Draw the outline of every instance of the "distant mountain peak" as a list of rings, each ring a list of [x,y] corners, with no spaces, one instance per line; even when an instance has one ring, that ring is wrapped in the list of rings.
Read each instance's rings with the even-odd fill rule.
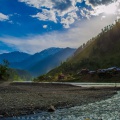
[[[17,51],[12,51],[14,52],[0,54],[0,63],[5,59],[9,61],[10,62],[18,62],[23,60],[31,56],[30,55],[30,54],[25,53]]]

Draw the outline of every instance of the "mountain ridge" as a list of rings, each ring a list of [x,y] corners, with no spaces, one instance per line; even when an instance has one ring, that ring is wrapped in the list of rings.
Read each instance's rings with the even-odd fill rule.
[[[30,54],[22,52],[16,51],[13,52],[0,54],[0,62],[1,64],[4,59],[9,61],[10,62],[19,62],[25,59],[26,59],[31,56]]]
[[[37,62],[43,59],[48,56],[57,52],[63,48],[52,48],[54,47],[50,48],[44,50],[40,52],[38,52],[30,56],[29,58],[25,59],[22,61],[14,63],[10,63],[12,64],[10,65],[12,68],[23,69],[27,70],[29,67],[30,66],[36,62]]]

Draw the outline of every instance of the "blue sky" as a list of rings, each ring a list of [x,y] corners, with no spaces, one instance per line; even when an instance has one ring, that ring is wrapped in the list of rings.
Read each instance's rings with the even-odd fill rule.
[[[47,48],[52,47],[69,47],[76,48],[98,34],[104,26],[114,23],[115,20],[119,18],[120,14],[120,0],[0,0],[0,53],[15,51],[27,52],[28,53],[32,54],[40,51]]]

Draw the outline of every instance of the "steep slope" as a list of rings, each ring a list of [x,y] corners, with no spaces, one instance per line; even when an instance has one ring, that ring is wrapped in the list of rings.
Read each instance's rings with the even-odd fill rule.
[[[69,74],[74,75],[76,75],[81,69],[86,68],[90,69],[91,70],[95,70],[103,68],[106,68],[114,66],[120,67],[120,20],[119,20],[115,22],[117,23],[116,24],[107,26],[103,29],[102,28],[102,32],[94,38],[90,40],[85,44],[78,48],[73,57],[69,60],[57,68],[54,69],[47,74],[47,75],[51,75],[54,76],[62,72],[63,73],[67,75]]]
[[[72,63],[75,58],[77,63],[78,60],[80,60],[84,58],[93,59],[93,58],[97,60],[98,61],[104,61],[105,59],[112,64],[114,64],[119,65],[118,60],[116,61],[117,58],[119,58],[120,46],[120,35],[119,33],[120,31],[120,26],[115,26],[114,25],[113,29],[110,30],[104,33],[102,33],[93,40],[92,43],[87,46],[86,47],[86,48],[77,55],[73,57],[73,59],[71,61]],[[108,64],[107,65],[105,61],[105,68]],[[118,29],[117,27],[118,27],[119,27]],[[117,31],[115,30],[117,29]],[[118,31],[118,33],[116,32]]]
[[[52,55],[60,51],[61,50],[63,49],[61,48],[48,48],[50,49],[46,49],[38,53],[36,53],[33,55],[32,55],[28,58],[20,62],[11,63],[10,66],[11,68],[24,69],[26,70],[35,64],[39,61],[44,59],[50,55]]]
[[[75,51],[75,49],[70,48],[66,48],[64,49],[63,49],[55,54],[53,55],[51,55],[44,59],[38,62],[29,69],[30,72],[35,76],[36,76],[47,73],[49,71],[54,68],[58,66],[64,61],[71,56],[72,56]]]
[[[85,48],[72,58],[69,62],[78,64],[79,63],[83,64],[84,63],[83,67],[87,67],[91,69],[94,68],[104,68],[114,66],[120,66],[120,35],[120,23],[119,21],[114,25],[105,27],[99,35],[94,38],[91,42],[92,43],[86,44]]]
[[[0,54],[0,62],[1,64],[4,59],[9,61],[10,62],[19,62],[23,60],[28,58],[29,56],[30,58],[30,54],[25,53],[17,51],[9,53],[6,53]]]

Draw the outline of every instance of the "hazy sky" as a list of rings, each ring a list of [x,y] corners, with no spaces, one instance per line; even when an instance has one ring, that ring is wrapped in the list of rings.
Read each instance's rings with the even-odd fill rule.
[[[29,53],[33,54],[34,53],[50,47],[69,47],[76,48],[98,34],[101,30],[101,29],[107,25],[114,23],[114,20],[118,19],[120,15],[120,0],[0,0],[0,53],[14,51],[20,51]]]

